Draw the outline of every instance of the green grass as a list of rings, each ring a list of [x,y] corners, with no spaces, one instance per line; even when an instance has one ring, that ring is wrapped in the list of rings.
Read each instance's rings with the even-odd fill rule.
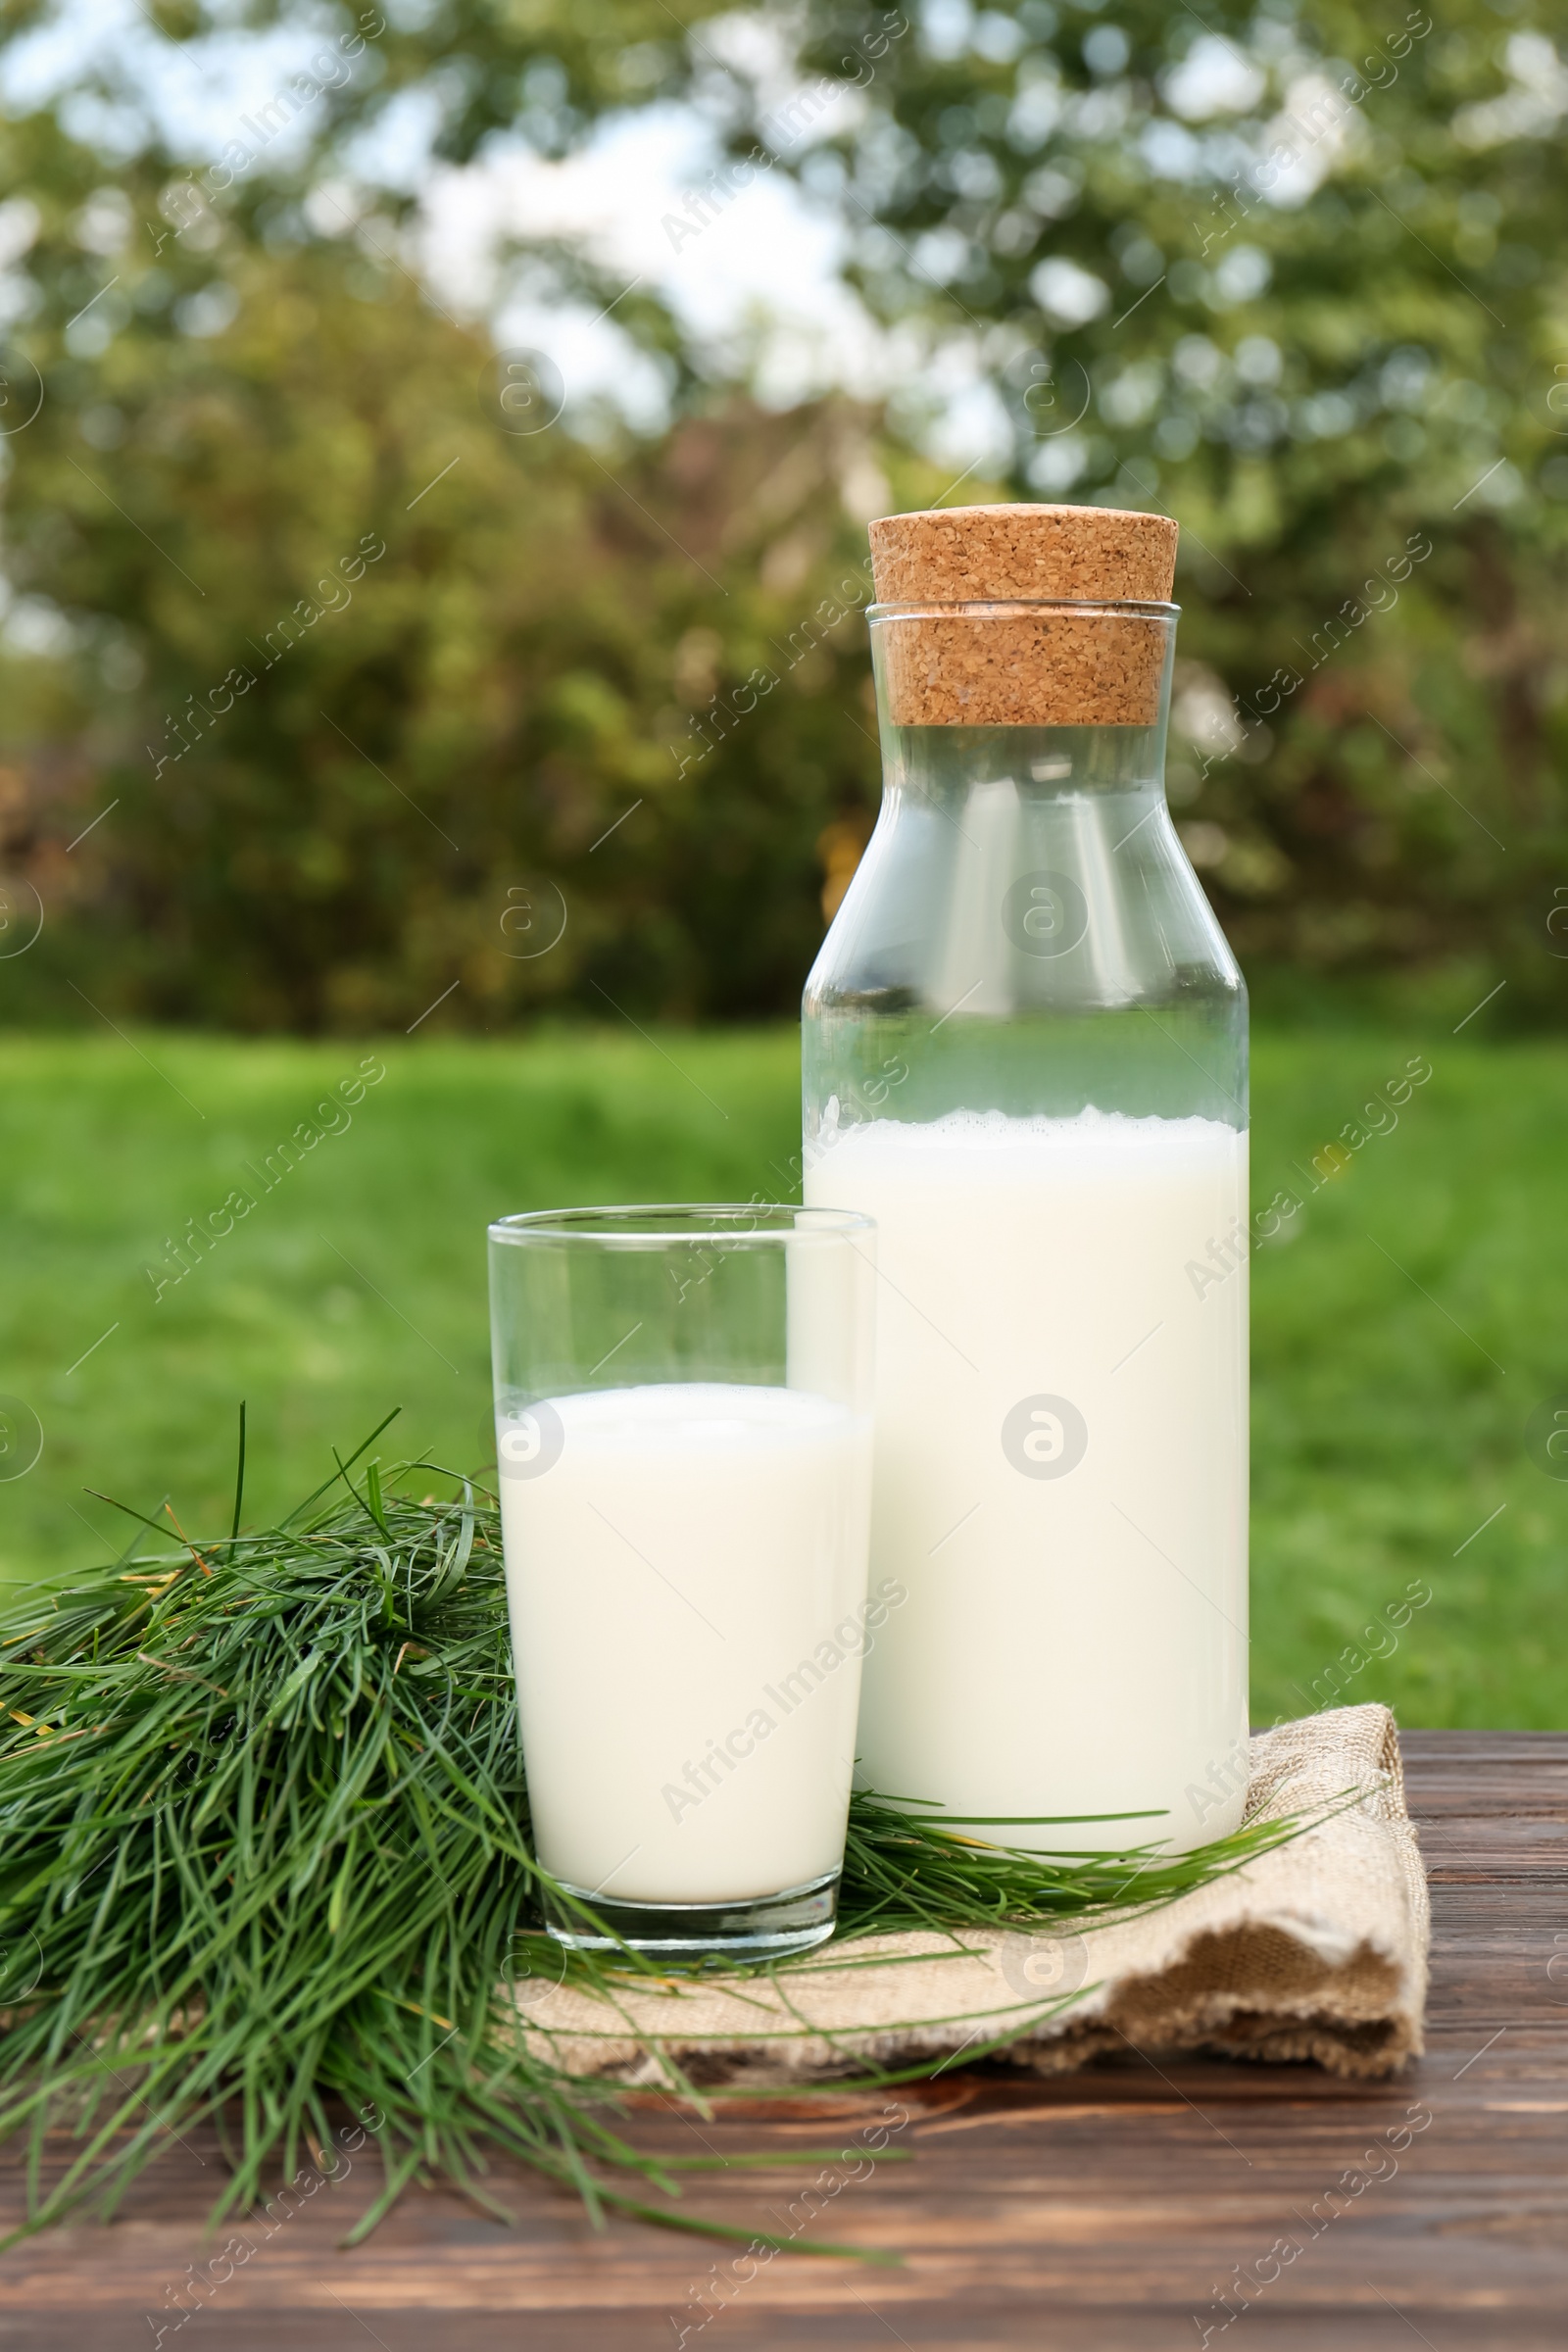
[[[563,1034],[514,1046],[437,1039],[377,1047],[388,1075],[179,1285],[156,1299],[145,1272],[191,1214],[206,1214],[360,1062],[360,1047],[165,1036],[12,1039],[0,1046],[0,1205],[7,1247],[0,1308],[0,1388],[36,1413],[45,1437],[37,1466],[0,1484],[0,1576],[24,1577],[82,1567],[122,1544],[129,1524],[82,1490],[98,1488],[151,1509],[168,1492],[189,1530],[226,1528],[238,1400],[250,1400],[249,1522],[285,1510],[394,1403],[405,1407],[396,1445],[462,1468],[481,1459],[489,1413],[483,1227],[497,1212],[556,1202],[740,1197],[782,1188],[798,1136],[796,1038],[782,1031],[700,1036]],[[1254,1200],[1265,1204],[1413,1054],[1430,1057],[1434,1077],[1254,1261],[1254,1711],[1261,1720],[1322,1701],[1325,1676],[1417,1579],[1433,1596],[1344,1684],[1345,1697],[1387,1697],[1407,1723],[1546,1725],[1568,1721],[1561,1630],[1568,1588],[1568,1489],[1534,1466],[1523,1439],[1531,1409],[1568,1386],[1568,1267],[1562,1207],[1568,1171],[1568,1046],[1493,1040],[1413,1017],[1406,1026],[1264,1031],[1255,1038]]]
[[[466,1486],[450,1502],[411,1502],[352,1454],[323,1496],[304,1500],[288,1525],[183,1548],[153,1536],[136,1571],[109,1567],[49,1610],[30,1591],[0,1623],[0,2142],[27,2141],[29,2230],[87,2206],[108,2214],[130,2180],[201,2120],[218,2122],[230,2164],[213,2179],[211,2224],[259,2202],[277,2160],[289,2177],[305,2145],[336,2148],[331,2103],[375,2133],[384,2187],[349,2236],[360,2239],[414,2177],[444,2176],[501,2220],[485,2154],[500,2147],[585,2200],[705,2234],[753,2235],[674,2204],[678,2174],[726,2168],[725,2155],[650,2156],[620,2135],[603,2086],[569,2077],[523,2034],[504,1987],[566,1983],[609,1998],[668,1984],[653,1958],[560,1950],[538,1935],[538,1898],[603,1925],[534,1863],[507,1650],[499,1517]],[[857,1969],[856,1936],[1017,1925],[1068,1930],[1154,1909],[1292,1840],[1313,1814],[1265,1818],[1196,1851],[1160,1861],[1135,1845],[1051,1863],[1006,1847],[978,1847],[867,1793],[851,1800],[836,1960],[801,1954],[800,1967]],[[970,2055],[983,2056],[1072,1998],[1073,1984],[1020,1993]],[[790,2235],[761,2241],[806,2252],[849,2252]]]

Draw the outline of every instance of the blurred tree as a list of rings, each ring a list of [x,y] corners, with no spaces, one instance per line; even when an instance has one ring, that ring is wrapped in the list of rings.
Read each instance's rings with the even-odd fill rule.
[[[0,779],[13,871],[35,883],[51,915],[35,951],[0,965],[13,1005],[78,1004],[246,1027],[406,1026],[442,998],[441,1019],[480,1022],[550,1003],[687,1016],[765,1014],[792,1001],[821,932],[819,836],[872,799],[874,761],[854,615],[867,598],[862,521],[890,494],[872,463],[867,419],[842,401],[780,417],[736,399],[686,419],[662,446],[586,446],[559,428],[547,364],[519,370],[425,303],[368,224],[345,239],[269,237],[222,222],[155,251],[128,223],[156,190],[122,182],[123,214],[90,186],[92,158],[30,128],[37,218],[29,258],[43,315],[29,336],[48,395],[21,433],[5,501],[13,655],[33,753]],[[102,339],[48,323],[81,295],[79,230],[97,208],[121,304]]]
[[[1568,68],[1553,41],[1563,17],[1512,0],[1459,0],[1440,11],[1321,1],[1173,11],[1147,0],[986,10],[948,0],[872,42],[864,8],[811,0],[799,59],[802,74],[845,75],[856,47],[865,62],[858,114],[841,134],[781,159],[857,225],[850,272],[871,310],[932,352],[956,346],[991,389],[1015,494],[1163,509],[1182,520],[1185,619],[1172,789],[1192,850],[1242,951],[1345,965],[1489,951],[1514,983],[1513,1003],[1563,1010],[1562,909],[1568,882],[1568,290],[1559,229],[1568,208]],[[899,416],[913,430],[930,369],[915,368]],[[776,119],[776,98],[758,89],[751,123]]]
[[[788,421],[720,406],[647,288],[615,313],[665,367],[681,423],[667,452],[504,437],[467,398],[485,354],[399,280],[394,193],[333,239],[300,202],[418,90],[437,154],[463,162],[502,129],[559,155],[610,112],[685,97],[736,153],[771,156],[850,224],[850,274],[904,355],[891,417],[906,445],[931,428],[940,385],[970,376],[991,399],[998,472],[1014,494],[1166,507],[1184,523],[1184,626],[1172,789],[1195,857],[1242,952],[1340,967],[1466,954],[1493,957],[1518,1004],[1560,1009],[1567,854],[1563,597],[1568,516],[1568,296],[1560,255],[1568,84],[1555,17],[1525,0],[1453,0],[1439,20],[1418,7],[1085,5],[929,0],[916,18],[826,0],[741,17],[620,0],[445,1],[332,23],[363,45],[351,77],[318,76],[307,149],[182,174],[108,52],[86,59],[74,98],[135,153],[113,176],[44,118],[6,126],[14,183],[43,190],[14,349],[47,377],[50,398],[7,493],[10,572],[33,603],[11,633],[36,655],[67,625],[107,675],[149,663],[153,734],[259,642],[350,527],[386,536],[388,557],[191,751],[129,787],[143,863],[98,850],[148,931],[142,998],[160,1010],[199,1010],[196,974],[253,960],[227,1018],[390,1019],[490,935],[479,875],[594,880],[565,949],[492,983],[496,1004],[588,983],[693,1009],[791,1002],[822,866],[842,888],[869,775],[852,627],[784,669],[766,651],[862,544],[835,481],[866,478],[868,421],[836,407]],[[410,877],[353,756],[311,711],[326,710],[459,843],[454,854],[409,809]],[[807,451],[800,514],[763,527],[745,518],[786,451]],[[185,2],[159,13],[167,41],[195,53],[232,14]],[[31,674],[20,706],[58,744],[60,688]],[[782,688],[747,725],[730,699],[769,661]],[[712,694],[708,717],[652,785],[653,750]],[[898,504],[932,496],[945,479],[888,456]],[[659,826],[636,890],[598,878]],[[558,286],[600,286],[583,255],[548,250]],[[763,917],[736,877],[766,875],[793,911]],[[172,878],[196,838],[212,843],[200,890]],[[550,569],[520,581],[512,548],[526,538]],[[689,498],[699,463],[730,514]],[[56,753],[41,781],[58,796],[75,770]],[[100,775],[117,722],[84,735]],[[237,534],[241,582],[213,587]],[[179,585],[142,531],[207,591]],[[595,827],[644,803],[600,850]],[[258,0],[251,24],[294,19]]]

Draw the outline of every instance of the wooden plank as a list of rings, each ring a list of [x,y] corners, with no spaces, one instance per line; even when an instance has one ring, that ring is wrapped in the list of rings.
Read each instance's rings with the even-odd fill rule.
[[[1429,1730],[1420,1728],[1400,1730],[1400,1747],[1407,1764],[1415,1763],[1425,1780],[1430,1774],[1451,1767],[1467,1767],[1470,1762],[1486,1757],[1509,1765],[1540,1763],[1568,1773],[1568,1750],[1562,1733],[1554,1730]]]
[[[1083,2352],[1137,2352],[1264,2342],[1282,2352],[1407,2352],[1420,2336],[1437,2352],[1560,2352],[1568,2294],[1568,1960],[1559,1984],[1547,1970],[1568,1941],[1568,1735],[1413,1734],[1405,1742],[1411,1797],[1431,1870],[1436,1935],[1428,2054],[1397,2082],[1349,2086],[1312,2069],[1126,2056],[1071,2077],[1036,2078],[995,2066],[868,2098],[836,2091],[782,2103],[725,2102],[710,2120],[641,2102],[627,2128],[649,2149],[745,2153],[832,2149],[833,2163],[699,2177],[691,2201],[740,2230],[801,2228],[901,2261],[891,2269],[792,2254],[736,2275],[729,2250],[616,2221],[597,2236],[571,2202],[501,2165],[493,2183],[519,2221],[501,2230],[446,2190],[416,2191],[368,2246],[343,2254],[335,2243],[374,2191],[364,2161],[270,2230],[251,2225],[255,2249],[167,2344],[340,2352],[353,2343],[460,2352],[613,2352],[662,2344],[709,2348],[1039,2346]],[[0,2266],[0,2352],[95,2352],[152,2343],[201,2248],[199,2221],[220,2164],[208,2134],[129,2195],[112,2227],[78,2226],[15,2249]],[[868,2165],[863,2132],[889,2107],[890,2145],[915,2161]],[[0,2184],[0,2210],[17,2210],[15,2159]]]

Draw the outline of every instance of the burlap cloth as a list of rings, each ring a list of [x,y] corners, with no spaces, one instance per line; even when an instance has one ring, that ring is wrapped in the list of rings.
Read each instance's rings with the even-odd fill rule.
[[[1346,2077],[1389,2074],[1421,2049],[1429,1926],[1425,1878],[1405,1804],[1395,1722],[1387,1707],[1362,1704],[1285,1724],[1250,1740],[1248,1822],[1307,1814],[1314,1824],[1290,1842],[1160,1908],[1075,1936],[965,1930],[960,1937],[900,1936],[833,1943],[765,1977],[720,1979],[621,1992],[612,2003],[563,1985],[528,2000],[522,2022],[539,2051],[574,2074],[643,2084],[668,2081],[670,2059],[694,2082],[777,2083],[948,2057],[1004,2039],[1009,2062],[1043,2072],[1074,2069],[1103,2050],[1206,2051],[1275,2060],[1311,2059]]]

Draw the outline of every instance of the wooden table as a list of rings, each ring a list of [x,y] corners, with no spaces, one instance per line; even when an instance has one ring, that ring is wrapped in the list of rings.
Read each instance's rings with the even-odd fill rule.
[[[1568,2316],[1568,1734],[1407,1734],[1411,1800],[1431,1874],[1436,1927],[1428,2055],[1397,2082],[1349,2086],[1310,2068],[1128,2058],[1055,2081],[961,2073],[933,2087],[810,2103],[699,2126],[715,2150],[842,2147],[820,2233],[904,2257],[896,2268],[781,2254],[717,2309],[691,2292],[730,2251],[622,2222],[596,2235],[571,2203],[516,2175],[499,2183],[522,2218],[506,2230],[444,2191],[415,2192],[366,2247],[340,2254],[334,2243],[369,2196],[369,2165],[317,2193],[166,2345],[330,2352],[621,2352],[632,2347],[748,2348],[1059,2346],[1066,2352],[1169,2352],[1268,2343],[1286,2351],[1563,2352]],[[215,2148],[200,2137],[136,2191],[112,2227],[76,2227],[25,2244],[0,2261],[0,2347],[93,2352],[148,2347],[201,2243],[199,2222],[218,2168]],[[698,2177],[703,2207],[746,2230],[769,2228],[811,2174],[781,2170]],[[867,2169],[859,2133],[889,2105],[905,2117],[888,2141],[914,2160]],[[645,2142],[696,2150],[696,2124],[648,2111],[632,2127]],[[14,2210],[15,2167],[0,2184]]]

